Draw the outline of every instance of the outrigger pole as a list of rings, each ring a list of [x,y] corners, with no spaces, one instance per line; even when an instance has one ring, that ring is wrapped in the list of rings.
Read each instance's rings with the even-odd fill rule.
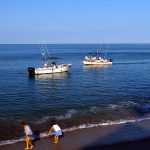
[[[108,51],[109,45],[108,43],[106,50],[104,58],[105,59]]]

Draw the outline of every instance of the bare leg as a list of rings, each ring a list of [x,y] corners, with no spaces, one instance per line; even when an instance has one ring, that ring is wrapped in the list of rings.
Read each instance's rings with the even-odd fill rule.
[[[27,144],[26,149],[29,149],[29,145],[30,146],[30,150],[31,148],[32,150],[33,146],[31,142],[31,138],[28,136],[26,138],[26,146]]]
[[[55,139],[54,143],[58,143],[59,137],[55,135],[54,138]]]
[[[33,143],[32,145],[31,141],[29,141],[30,149],[34,148],[33,147]]]
[[[29,149],[29,138],[31,137],[27,136],[26,137],[26,149],[25,147],[26,150]]]

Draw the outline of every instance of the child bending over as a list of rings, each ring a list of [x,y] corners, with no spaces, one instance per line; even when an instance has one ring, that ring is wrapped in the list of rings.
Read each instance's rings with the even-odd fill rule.
[[[51,122],[52,126],[47,135],[48,137],[54,130],[54,143],[58,143],[59,139],[59,137],[61,137],[62,136],[62,132],[60,126],[59,128],[58,124],[56,124],[54,120]]]

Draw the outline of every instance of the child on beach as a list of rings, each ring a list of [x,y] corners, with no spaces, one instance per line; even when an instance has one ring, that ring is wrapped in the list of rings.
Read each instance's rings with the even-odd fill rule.
[[[54,143],[58,143],[59,139],[59,137],[63,136],[62,135],[62,132],[60,126],[59,128],[58,124],[56,124],[54,120],[51,122],[51,124],[52,126],[47,135],[48,137],[52,132],[53,130],[54,132]]]
[[[24,129],[24,133],[26,134],[26,146],[25,150],[28,150],[33,148],[33,144],[31,142],[32,131],[30,127],[26,122],[23,121],[22,120],[21,125]],[[30,147],[29,148],[29,146],[30,146]]]

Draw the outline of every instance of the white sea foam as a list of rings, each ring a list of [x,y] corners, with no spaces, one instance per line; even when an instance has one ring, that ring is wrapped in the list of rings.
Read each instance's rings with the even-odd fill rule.
[[[132,120],[126,120],[112,121],[108,121],[104,123],[92,124],[83,124],[78,126],[74,126],[70,128],[64,129],[63,128],[63,132],[69,132],[74,131],[79,129],[83,129],[96,127],[101,126],[107,126],[121,124],[129,123],[138,122],[145,120],[150,120],[150,117],[146,117],[148,118],[144,118]],[[0,146],[11,144],[13,144],[18,142],[25,141],[25,138],[23,137],[19,139],[10,140],[2,141],[0,142]],[[40,138],[46,137],[47,133],[48,132],[42,132],[44,133],[40,133]]]
[[[71,109],[66,112],[68,113],[66,113],[62,116],[57,116],[56,118],[60,120],[64,119],[68,119],[73,118],[71,117],[77,113],[78,112],[74,109]]]
[[[19,142],[25,141],[25,137],[20,137],[22,138],[10,140],[2,141],[0,142],[0,146],[11,144],[13,144]],[[40,133],[40,136],[38,137],[42,138],[47,136],[47,132],[43,133]],[[32,137],[32,139],[33,139],[33,138]]]
[[[105,107],[104,105],[104,107],[102,106],[103,107],[97,106],[92,106],[88,109],[89,111],[89,112],[97,114],[95,113],[97,113],[103,109],[111,109],[109,110],[123,109],[125,107],[135,107],[133,106],[138,107],[139,105],[139,104],[132,101],[124,101],[126,102],[122,101],[124,102],[119,102],[115,104],[107,104],[109,105]],[[54,118],[58,119],[56,120],[70,119],[76,115],[78,114],[82,114],[86,112],[84,111],[82,111],[82,112],[78,110],[74,109],[71,109],[69,110],[65,113],[63,115],[55,116],[44,116],[43,118],[31,121],[32,122],[37,123],[35,124],[40,124],[46,122],[51,119]],[[142,108],[141,106],[140,108]]]
[[[72,128],[63,129],[63,132],[72,131],[74,131],[79,129],[83,129],[96,127],[101,126],[107,126],[121,124],[129,123],[138,122],[146,120],[150,120],[150,117],[146,117],[148,118],[143,118],[132,120],[122,120],[124,119],[117,121],[108,121],[104,123],[92,124],[83,124],[78,126],[70,127]]]
[[[91,106],[93,107],[90,107],[90,112],[94,113],[98,113],[96,112],[100,111],[100,107],[95,106]]]
[[[73,109],[71,109],[67,111],[64,115],[56,116],[44,116],[43,118],[31,121],[32,122],[36,124],[40,124],[46,122],[51,119],[54,118],[56,118],[58,120],[69,119],[73,117],[77,112],[77,110]]]
[[[116,104],[110,104],[109,103],[108,108],[111,108],[113,110],[117,108],[119,106]]]
[[[40,124],[45,122],[49,120],[50,120],[51,116],[45,116],[39,120],[30,121],[36,124]]]
[[[139,104],[132,101],[121,101],[123,102],[119,102],[116,104],[109,104],[107,108],[109,108],[113,110],[117,109],[121,109],[131,107],[135,107],[139,106]]]
[[[121,104],[119,105],[128,107],[133,106],[138,106],[139,104],[135,102],[131,101],[123,101],[119,103]]]
[[[23,138],[13,140],[9,140],[3,141],[0,142],[0,146],[11,144],[12,144],[26,140],[22,137]]]

